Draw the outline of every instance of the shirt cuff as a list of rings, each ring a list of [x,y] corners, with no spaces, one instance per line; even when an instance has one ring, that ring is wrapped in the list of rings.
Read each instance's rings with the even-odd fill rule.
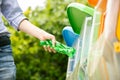
[[[18,28],[21,22],[26,19],[27,20],[28,20],[22,13],[16,17],[10,24],[17,30],[20,30]]]

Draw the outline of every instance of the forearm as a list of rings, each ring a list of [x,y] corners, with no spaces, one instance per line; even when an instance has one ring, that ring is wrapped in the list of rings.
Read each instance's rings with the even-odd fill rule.
[[[40,34],[41,34],[43,30],[42,30],[29,22],[30,21],[24,20],[23,20],[18,28],[19,28],[19,30],[29,34],[39,39],[41,39]]]
[[[41,40],[51,39],[53,43],[54,44],[55,44],[55,40],[56,41],[54,36],[51,34],[50,34],[43,30],[37,27],[31,23],[27,20],[23,20],[20,24],[18,28],[19,28],[19,30],[29,34]]]

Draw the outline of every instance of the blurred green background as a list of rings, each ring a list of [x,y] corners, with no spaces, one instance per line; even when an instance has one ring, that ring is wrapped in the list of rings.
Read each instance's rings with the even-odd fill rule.
[[[55,53],[57,54],[46,52],[44,50],[39,44],[39,40],[35,38],[34,37],[19,31],[19,32],[16,31],[11,27],[10,26],[4,18],[4,22],[6,26],[8,26],[9,31],[11,32],[11,38],[13,51],[13,55],[15,60],[15,62],[17,69],[17,80],[65,80],[66,76],[67,66],[68,57],[66,55]],[[52,34],[56,36],[56,40],[64,44],[66,44],[65,43],[62,36],[62,29],[66,26],[70,25],[67,16],[66,11],[66,7],[72,2],[80,2],[84,4],[88,4],[86,0],[47,0],[46,7],[45,9],[41,9],[40,7],[35,7],[37,8],[33,10],[29,7],[24,13],[29,20],[31,22],[35,25]]]

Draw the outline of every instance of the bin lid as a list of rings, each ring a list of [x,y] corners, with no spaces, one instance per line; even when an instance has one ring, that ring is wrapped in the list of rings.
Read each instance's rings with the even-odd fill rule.
[[[66,27],[64,27],[62,31],[62,34],[65,42],[67,46],[72,47],[75,41],[78,39],[79,35],[74,32],[72,28],[73,27],[68,26]]]
[[[69,21],[72,27],[74,32],[78,34],[80,34],[80,31],[85,19],[85,17],[93,16],[94,12],[94,9],[85,5],[78,3],[72,3],[68,5],[67,9],[67,13]]]

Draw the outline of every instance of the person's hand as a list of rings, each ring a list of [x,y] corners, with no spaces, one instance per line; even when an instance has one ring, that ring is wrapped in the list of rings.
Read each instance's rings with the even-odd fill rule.
[[[43,30],[41,30],[41,33],[39,39],[44,41],[45,40],[51,40],[52,41],[52,45],[55,46],[55,42],[56,42],[55,36]],[[49,46],[43,46],[44,50],[47,51],[56,53],[56,51],[52,48]]]
[[[31,35],[39,39],[40,40],[45,40],[49,39],[53,41],[52,42],[53,46],[55,46],[55,42],[56,42],[55,36],[49,33],[48,33],[45,31],[37,27],[31,23],[27,20],[23,20],[20,24],[18,28],[18,29]],[[54,49],[49,47],[50,46],[44,46],[45,51],[54,52],[55,54],[55,50]]]

